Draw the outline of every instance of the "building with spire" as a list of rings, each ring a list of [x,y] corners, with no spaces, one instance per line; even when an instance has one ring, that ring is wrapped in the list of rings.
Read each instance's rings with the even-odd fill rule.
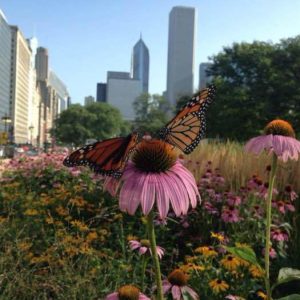
[[[132,67],[131,65],[132,73],[132,78],[136,80],[140,80],[142,85],[142,92],[147,93],[148,93],[149,87],[149,51],[147,47],[142,39],[142,35],[140,35],[140,38],[133,48],[132,57]]]

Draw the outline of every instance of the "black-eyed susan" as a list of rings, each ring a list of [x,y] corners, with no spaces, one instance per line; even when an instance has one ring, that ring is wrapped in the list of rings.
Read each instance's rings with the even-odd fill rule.
[[[212,289],[214,293],[218,293],[226,291],[228,288],[229,290],[229,285],[224,281],[220,279],[213,279],[215,280],[211,280],[209,283],[210,288]]]
[[[196,252],[194,253],[199,253],[206,257],[214,257],[218,255],[218,254],[214,249],[213,247],[209,246],[201,246],[203,247],[199,247],[194,250]]]
[[[254,265],[251,265],[249,268],[250,274],[251,272],[252,277],[256,278],[260,278],[264,276],[264,271],[260,268]]]
[[[223,241],[224,243],[225,237],[223,234],[219,233],[211,232],[211,238],[217,239],[218,241],[222,243]]]
[[[182,271],[186,273],[190,273],[194,271],[202,272],[203,271],[206,269],[203,265],[198,265],[194,263],[186,263],[188,264],[181,265],[180,268]]]
[[[236,257],[232,255],[228,255],[220,261],[221,265],[225,268],[229,270],[236,270],[240,265],[240,260]]]

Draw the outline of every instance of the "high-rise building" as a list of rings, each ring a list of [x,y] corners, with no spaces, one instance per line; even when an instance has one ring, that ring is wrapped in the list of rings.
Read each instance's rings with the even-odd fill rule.
[[[29,95],[31,87],[29,77],[30,79],[30,74],[31,50],[26,40],[23,35],[20,31],[17,26],[10,26],[11,30],[12,45],[11,50],[11,111],[13,131],[13,141],[17,143],[28,143],[28,131],[29,109],[28,111],[29,103]]]
[[[200,90],[206,87],[212,80],[212,76],[207,74],[212,65],[212,63],[208,63],[208,62],[206,63],[200,63],[199,70],[199,88]]]
[[[69,94],[66,86],[62,80],[56,75],[54,71],[50,70],[49,75],[48,85],[55,91],[54,95],[57,99],[57,104],[56,113],[54,114],[54,118],[64,110],[67,108],[68,104],[68,100]]]
[[[48,51],[47,49],[43,47],[39,47],[38,49],[37,47],[36,60],[36,66],[37,76],[37,80],[41,80],[44,81],[48,80],[49,72],[49,64]]]
[[[169,103],[175,105],[178,98],[182,95],[193,94],[194,74],[195,37],[196,35],[196,13],[195,8],[181,6],[177,6],[173,7],[169,15],[169,25],[168,48],[167,82],[167,99]]]
[[[38,43],[37,38],[33,37],[26,40],[31,50],[30,64],[29,75],[29,84],[30,88],[29,90],[28,113],[28,140],[32,145],[37,145],[38,141],[40,117],[40,98],[38,94],[37,96],[38,91],[36,85],[36,75],[35,60],[37,51]]]
[[[11,71],[10,73],[11,67],[11,31],[4,14],[0,9],[0,132],[5,130],[8,131],[8,126],[9,126],[7,122],[10,117],[10,83]]]
[[[134,120],[135,116],[133,108],[133,103],[138,96],[142,93],[142,86],[140,80],[137,80],[130,77],[130,73],[124,72],[112,72],[108,71],[107,74],[107,103],[111,104],[119,109],[122,115],[125,120]]]
[[[106,102],[106,96],[107,84],[105,83],[97,83],[97,87],[96,100],[98,102]]]
[[[149,83],[149,51],[147,47],[142,39],[142,37],[140,37],[139,41],[136,43],[133,49],[132,56],[132,78],[135,79],[140,80],[142,85],[142,92],[147,93],[148,93]]]
[[[84,99],[84,104],[85,106],[91,104],[95,102],[95,98],[94,97],[90,95],[91,96],[86,96]]]

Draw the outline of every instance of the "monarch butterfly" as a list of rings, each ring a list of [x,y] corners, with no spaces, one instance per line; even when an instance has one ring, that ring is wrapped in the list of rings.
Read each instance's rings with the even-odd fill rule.
[[[187,154],[191,153],[199,143],[203,136],[206,128],[205,117],[206,109],[213,99],[215,94],[215,87],[212,85],[204,89],[191,98],[187,103],[168,124],[160,130],[158,134],[159,138],[172,145],[178,148]],[[127,161],[131,152],[135,150],[139,139],[138,133],[134,132],[126,137],[120,137],[108,139],[103,141],[99,141],[93,144],[82,147],[71,154],[64,160],[63,164],[69,167],[81,165],[87,165],[94,171],[100,174],[117,178],[121,177]]]

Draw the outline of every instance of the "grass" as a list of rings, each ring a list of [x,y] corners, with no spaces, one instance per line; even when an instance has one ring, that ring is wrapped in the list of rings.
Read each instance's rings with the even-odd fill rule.
[[[245,152],[241,143],[227,141],[223,143],[217,142],[212,142],[202,141],[194,152],[187,157],[188,161],[187,166],[198,180],[204,172],[205,167],[208,161],[211,161],[214,168],[219,168],[222,175],[230,185],[230,189],[236,190],[245,185],[247,180],[253,175],[257,175],[265,181],[267,181],[267,177],[266,166],[270,165],[271,161],[271,156],[264,153],[258,156]],[[297,193],[300,193],[300,162],[290,161],[286,163],[279,163],[277,174],[276,186],[281,189],[290,184]]]

